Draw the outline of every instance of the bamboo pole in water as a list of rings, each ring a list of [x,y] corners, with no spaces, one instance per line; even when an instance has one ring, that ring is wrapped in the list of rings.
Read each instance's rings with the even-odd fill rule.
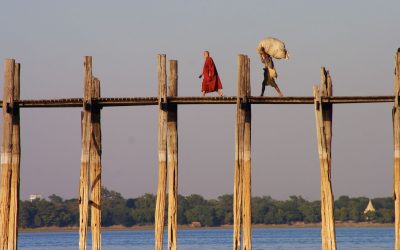
[[[167,112],[165,108],[166,96],[167,92],[166,65],[166,55],[158,55],[157,58],[158,82],[158,93],[159,115],[158,140],[158,163],[159,167],[158,178],[158,185],[156,205],[155,214],[155,250],[162,250],[163,238],[166,195],[167,155],[166,156],[167,138]]]
[[[91,100],[91,88],[93,80],[92,71],[92,57],[88,56],[85,56],[84,61],[84,100],[83,104],[82,127],[82,147],[81,162],[79,196],[79,211],[80,215],[79,224],[79,250],[86,250],[87,234],[88,220],[89,198],[89,174],[90,162],[91,130],[91,114],[89,105]]]
[[[5,59],[4,85],[3,100],[2,106],[3,108],[3,121],[2,136],[1,159],[1,181],[0,204],[0,250],[6,250],[8,246],[9,228],[10,195],[10,190],[12,166],[12,155],[13,117],[12,117],[14,102],[14,95],[15,61],[12,59]]]
[[[315,114],[319,157],[320,161],[321,187],[321,220],[322,250],[336,250],[336,242],[334,218],[333,196],[331,180],[331,149],[332,127],[332,104],[323,104],[321,100],[322,97],[332,96],[332,85],[329,73],[323,68],[321,68],[321,86],[314,86],[314,92]]]
[[[101,162],[102,146],[101,141],[101,137],[100,108],[96,105],[92,104],[91,113],[91,133],[90,160],[90,164],[91,200],[90,204],[91,214],[91,223],[92,245],[92,250],[101,250],[101,171],[102,167]],[[92,83],[91,90],[91,96],[96,98],[100,98],[100,81],[96,78],[94,78]]]
[[[168,183],[168,249],[175,250],[177,249],[177,217],[178,195],[178,142],[177,119],[177,104],[168,104],[167,125],[167,149]],[[176,60],[169,60],[168,85],[168,96],[173,97],[178,95],[178,88],[177,84],[178,80],[178,66]]]
[[[251,168],[251,103],[245,103],[241,106],[244,110],[244,117],[243,152],[243,170],[242,174],[243,182],[242,180],[243,194],[242,193],[243,201],[242,216],[243,226],[243,250],[251,250],[252,246],[251,237],[252,237],[251,230]],[[250,60],[246,55],[245,62],[245,77],[244,86],[242,86],[242,90],[247,100],[248,97],[251,96],[250,75]]]
[[[394,171],[393,196],[395,208],[395,250],[400,250],[400,110],[399,103],[400,81],[400,47],[395,56],[395,66],[394,89],[394,94],[395,98],[392,112],[394,149]]]
[[[12,160],[11,179],[10,202],[9,228],[8,245],[8,250],[17,250],[18,226],[19,199],[20,183],[20,153],[21,155],[20,146],[20,114],[19,107],[15,106],[13,109],[12,120]],[[13,94],[16,101],[20,99],[20,64],[16,62],[15,66],[14,85]]]

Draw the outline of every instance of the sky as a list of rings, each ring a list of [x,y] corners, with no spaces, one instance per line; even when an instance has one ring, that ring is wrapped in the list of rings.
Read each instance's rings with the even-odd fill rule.
[[[179,96],[200,96],[201,83],[198,78],[204,62],[202,55],[204,50],[209,50],[217,66],[226,96],[236,96],[237,54],[245,54],[250,57],[252,96],[261,93],[262,67],[255,49],[261,39],[271,36],[284,40],[291,56],[289,61],[274,61],[279,76],[277,82],[285,96],[312,96],[312,86],[320,82],[320,67],[324,66],[331,72],[334,95],[393,95],[394,53],[400,45],[400,35],[398,31],[400,2],[396,0],[381,1],[363,0],[343,1],[242,1],[188,0],[154,1],[37,1],[1,1],[0,6],[0,59],[12,58],[21,63],[21,99],[32,99],[82,97],[83,93],[83,56],[93,55],[93,74],[101,80],[101,93],[103,97],[136,97],[157,95],[157,54],[166,54],[168,60],[178,59]],[[252,195],[268,195],[278,199],[285,199],[292,195],[300,195],[309,200],[319,199],[320,191],[319,166],[313,105],[252,105]],[[338,104],[333,107],[332,175],[333,191],[336,198],[341,195],[375,197],[392,196],[393,150],[391,111],[393,103],[380,104]],[[46,197],[54,193],[66,198],[78,197],[81,147],[79,108],[21,109],[21,198],[26,199],[34,192]],[[185,195],[196,193],[211,198],[233,192],[235,105],[181,105],[178,109],[179,155],[179,193]],[[103,185],[128,197],[136,197],[148,193],[156,193],[158,168],[157,137],[158,111],[156,106],[140,107],[107,107],[102,110]],[[266,95],[276,96],[275,90],[267,86]],[[5,76],[0,69],[0,80]]]

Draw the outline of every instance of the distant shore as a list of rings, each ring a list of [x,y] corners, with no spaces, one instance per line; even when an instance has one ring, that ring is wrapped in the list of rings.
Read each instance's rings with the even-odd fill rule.
[[[252,227],[255,228],[320,228],[322,224],[318,223],[309,223],[297,222],[299,223],[287,224],[253,224]],[[336,227],[341,228],[360,228],[383,227],[392,227],[395,225],[392,223],[386,223],[352,222],[336,222]],[[79,227],[41,227],[37,228],[19,228],[19,232],[77,232],[79,229]],[[134,231],[153,230],[155,225],[136,225],[131,227],[127,227],[120,225],[114,225],[116,226],[104,227],[101,229],[104,231]],[[178,229],[191,230],[228,229],[232,229],[232,225],[225,225],[214,227],[194,227],[190,225],[180,225]],[[90,225],[89,228],[90,231]]]

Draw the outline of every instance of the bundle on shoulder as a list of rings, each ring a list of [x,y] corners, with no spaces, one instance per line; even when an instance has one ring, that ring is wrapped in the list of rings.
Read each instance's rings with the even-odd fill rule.
[[[258,54],[262,54],[261,53],[263,49],[267,54],[276,59],[288,59],[289,57],[288,51],[286,50],[285,43],[282,41],[276,38],[272,37],[268,37],[268,38],[263,39],[259,44],[256,50]]]

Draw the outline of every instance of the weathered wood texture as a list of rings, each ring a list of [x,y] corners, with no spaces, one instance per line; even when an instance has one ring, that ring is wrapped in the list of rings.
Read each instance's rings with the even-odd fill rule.
[[[243,182],[242,186],[243,188],[242,194],[243,200],[242,217],[243,225],[243,250],[251,250],[252,246],[251,237],[252,237],[251,230],[251,169],[251,105],[252,104],[248,103],[241,107],[244,109],[244,119],[243,150],[243,170],[242,174]],[[250,60],[246,55],[245,66],[245,80],[244,89],[243,89],[246,99],[251,96],[250,81]]]
[[[91,137],[91,114],[90,109],[87,104],[90,103],[91,95],[91,88],[93,80],[92,71],[92,57],[86,56],[84,59],[84,100],[83,104],[82,127],[82,146],[81,163],[79,195],[79,211],[80,215],[79,224],[79,250],[86,250],[88,220],[89,200],[89,179],[90,159]]]
[[[233,237],[233,249],[236,250],[241,249],[241,232],[243,239],[243,249],[247,250],[251,249],[251,148],[250,144],[251,140],[251,105],[248,101],[248,97],[250,96],[250,77],[249,58],[244,55],[238,55],[238,74],[237,97],[236,127],[235,132],[235,158],[234,181],[233,214],[234,218]]]
[[[168,249],[175,250],[177,249],[177,219],[178,197],[178,142],[177,119],[177,104],[168,104],[167,125],[167,156],[168,178]],[[168,85],[168,96],[177,96],[178,92],[178,88],[177,84],[178,80],[178,66],[176,60],[169,60]]]
[[[91,224],[92,246],[92,250],[101,250],[101,173],[102,169],[101,160],[102,150],[101,137],[100,108],[92,103],[91,108],[91,133],[90,144],[90,174],[91,200],[90,204],[91,216]],[[96,98],[100,98],[100,81],[94,77],[91,88],[91,96]]]
[[[13,107],[12,122],[12,160],[11,179],[10,202],[9,229],[8,246],[8,250],[17,250],[18,226],[18,222],[20,183],[20,156],[21,152],[20,147],[20,114],[18,105]],[[15,101],[19,100],[20,96],[20,63],[15,64],[14,86],[13,90],[14,100]]]
[[[244,116],[243,112],[241,108],[241,100],[244,94],[241,88],[245,79],[244,80],[245,62],[245,55],[239,55],[237,61],[238,65],[237,80],[237,107],[236,116],[235,139],[235,155],[234,178],[233,205],[233,218],[234,222],[233,229],[233,249],[237,250],[241,249],[241,219],[242,197],[242,177],[242,169],[241,162],[243,149],[243,145],[241,142],[244,132],[242,128],[244,123]]]
[[[12,166],[12,153],[13,119],[14,89],[15,67],[15,61],[12,59],[5,59],[5,66],[4,78],[3,117],[2,139],[1,154],[1,181],[0,204],[0,249],[4,250],[8,249],[9,232],[10,206]]]
[[[400,81],[400,47],[395,56],[395,65],[394,88],[394,93],[395,99],[393,108],[392,113],[393,126],[394,156],[394,171],[393,196],[395,208],[395,249],[400,250],[400,108],[399,103]]]
[[[158,176],[158,186],[156,203],[155,216],[155,250],[162,250],[165,215],[166,189],[167,167],[167,156],[166,152],[167,146],[167,113],[165,105],[167,93],[166,61],[166,55],[158,55],[157,58],[158,82],[158,94],[159,116],[158,139],[158,163],[159,167]]]
[[[314,86],[315,108],[315,112],[317,136],[318,150],[320,163],[321,185],[321,218],[322,250],[331,250],[336,249],[336,242],[334,218],[333,196],[331,180],[331,149],[332,127],[332,104],[328,103],[323,104],[321,101],[322,96],[332,96],[332,84],[329,72],[322,68],[321,71],[321,86]]]

